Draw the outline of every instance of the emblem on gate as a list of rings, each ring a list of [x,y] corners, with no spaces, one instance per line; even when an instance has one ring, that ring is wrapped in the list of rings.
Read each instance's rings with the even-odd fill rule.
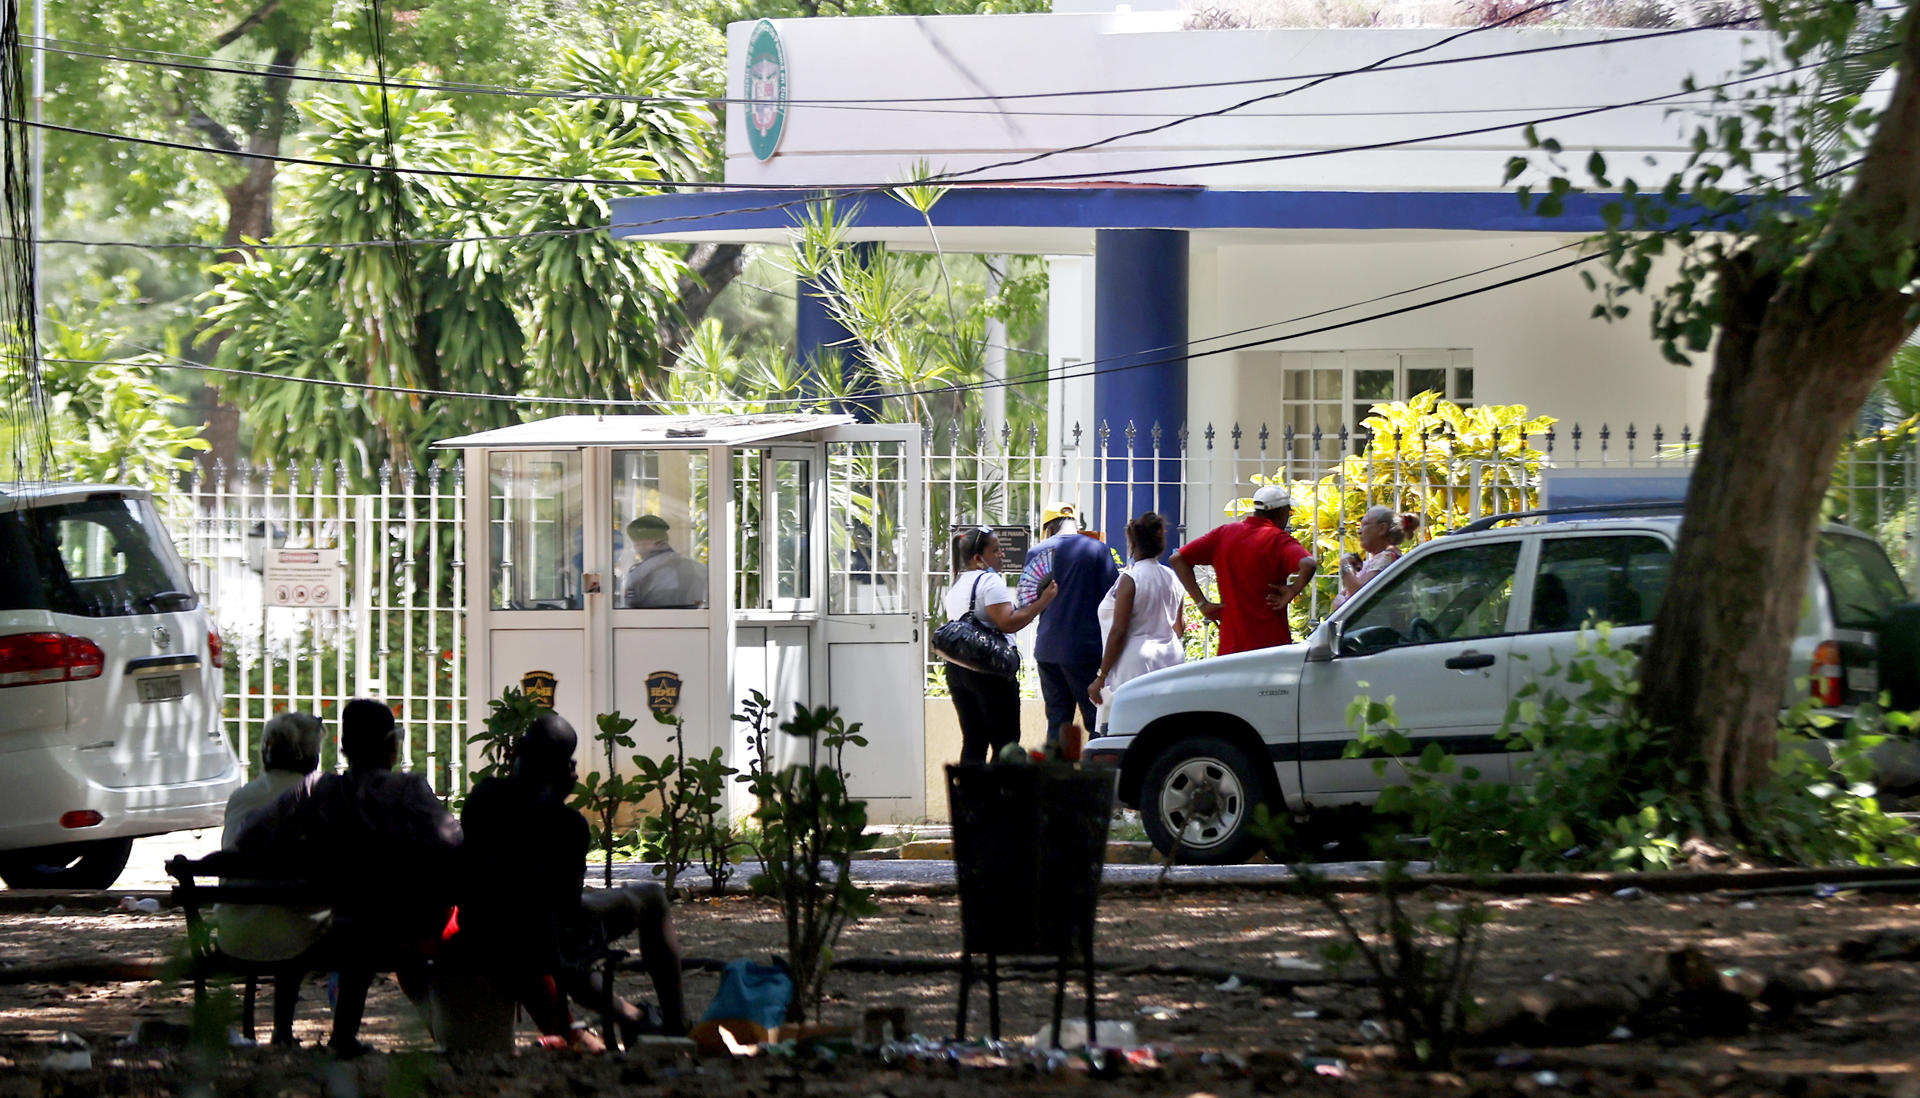
[[[530,670],[524,674],[521,680],[521,690],[526,697],[542,707],[550,710],[554,708],[554,699],[557,679],[553,672],[542,670]]]
[[[153,628],[151,635],[155,648],[162,653],[168,651],[172,645],[172,636],[170,630],[165,625],[158,625]]]
[[[681,691],[682,681],[679,675],[670,671],[655,671],[645,679],[648,706],[655,713],[661,715],[670,714],[677,706]]]
[[[770,21],[763,19],[755,27],[750,38],[744,72],[745,107],[748,143],[753,154],[760,162],[771,159],[779,146],[786,120],[789,96],[788,68],[779,35]]]

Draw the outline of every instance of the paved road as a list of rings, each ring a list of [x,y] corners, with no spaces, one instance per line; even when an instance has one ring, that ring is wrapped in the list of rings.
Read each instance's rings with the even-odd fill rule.
[[[200,832],[184,832],[136,841],[129,865],[116,883],[116,890],[164,890],[172,885],[163,868],[165,861],[177,853],[195,857],[217,850],[220,832],[216,829]],[[933,860],[874,860],[855,862],[854,875],[858,880],[878,884],[893,883],[904,887],[952,885],[953,862]],[[1177,867],[1171,876],[1175,882],[1266,883],[1288,879],[1290,872],[1283,866],[1264,864],[1221,867]],[[1108,865],[1105,870],[1106,880],[1117,883],[1146,883],[1155,880],[1162,870],[1152,865]],[[656,880],[645,864],[616,863],[615,875],[618,880]],[[1324,864],[1319,868],[1331,875],[1361,874],[1377,867],[1377,863],[1345,862]],[[697,888],[705,883],[705,876],[696,868],[681,880]],[[751,863],[742,867],[735,882],[744,882],[755,868]],[[589,874],[589,884],[599,880],[597,864]]]

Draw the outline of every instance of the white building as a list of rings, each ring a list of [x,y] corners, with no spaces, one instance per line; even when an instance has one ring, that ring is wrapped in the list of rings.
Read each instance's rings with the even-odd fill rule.
[[[1584,284],[1581,243],[1602,227],[1603,195],[1575,195],[1558,218],[1528,213],[1506,177],[1509,158],[1528,154],[1527,127],[1559,142],[1563,167],[1581,179],[1591,152],[1603,151],[1613,175],[1655,189],[1686,162],[1693,135],[1715,112],[1714,86],[1778,67],[1766,35],[1736,30],[1349,29],[1185,30],[1179,11],[787,20],[730,27],[726,190],[631,198],[613,204],[618,236],[785,245],[808,197],[828,189],[859,208],[850,239],[949,252],[1046,255],[1051,273],[1049,454],[1087,445],[1099,425],[1193,435],[1183,468],[1152,457],[1110,459],[1101,480],[1157,486],[1080,502],[1095,526],[1116,530],[1125,515],[1152,506],[1198,531],[1219,522],[1218,499],[1182,498],[1182,485],[1232,486],[1246,474],[1224,441],[1235,424],[1303,434],[1358,422],[1371,402],[1437,388],[1460,403],[1520,403],[1587,431],[1695,427],[1703,420],[1707,369],[1667,364],[1649,335],[1644,308],[1613,324],[1590,318],[1599,297]],[[931,211],[933,227],[882,189],[930,168],[953,186]],[[803,294],[799,338],[803,351],[839,337]],[[929,759],[950,756],[934,733],[946,705],[929,707]],[[1222,445],[1196,444],[1210,426]]]

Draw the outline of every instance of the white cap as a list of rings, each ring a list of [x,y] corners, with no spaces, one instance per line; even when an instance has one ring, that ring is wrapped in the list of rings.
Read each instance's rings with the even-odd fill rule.
[[[1252,510],[1257,513],[1275,511],[1294,508],[1295,504],[1289,492],[1285,487],[1275,484],[1269,484],[1259,488],[1252,497]]]

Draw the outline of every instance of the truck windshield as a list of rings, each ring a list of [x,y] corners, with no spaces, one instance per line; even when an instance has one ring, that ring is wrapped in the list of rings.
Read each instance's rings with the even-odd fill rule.
[[[0,579],[0,609],[33,609],[89,617],[110,617],[185,610],[198,605],[185,568],[151,504],[142,498],[103,493],[81,500],[28,508],[0,515],[0,557],[9,563]]]
[[[1816,560],[1831,597],[1836,625],[1842,628],[1869,629],[1877,627],[1890,609],[1909,600],[1906,588],[1880,545],[1869,537],[1823,531],[1816,541]]]

